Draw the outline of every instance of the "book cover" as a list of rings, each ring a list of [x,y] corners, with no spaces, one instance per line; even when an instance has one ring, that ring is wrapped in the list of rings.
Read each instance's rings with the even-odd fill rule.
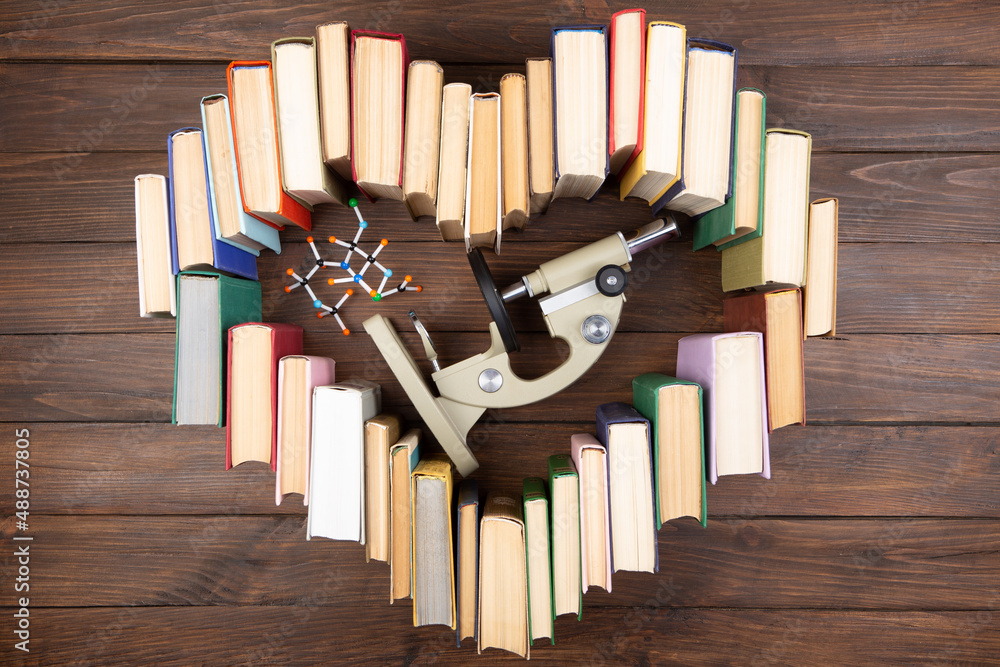
[[[453,495],[453,482],[452,465],[445,455],[430,455],[418,463],[411,476],[411,517],[417,516],[417,490],[418,480],[422,477],[437,479],[444,482],[447,507],[451,506]],[[451,512],[447,510],[447,532],[450,543],[448,551],[450,560],[446,567],[450,580],[450,619],[449,627],[453,630],[457,630],[456,598],[455,580],[454,537],[455,533]],[[411,569],[411,589],[414,601],[413,608],[414,627],[420,627],[417,602],[418,592],[418,580],[422,576],[418,571],[415,557]],[[411,545],[415,555],[417,547],[416,534],[417,521],[412,521]]]
[[[650,483],[652,508],[654,517],[658,517],[656,498],[657,481],[656,476],[656,463],[653,456],[652,437],[652,428],[650,420],[630,405],[622,402],[615,402],[599,405],[596,411],[596,432],[598,440],[606,449],[611,456],[610,439],[610,425],[624,423],[641,423],[645,425],[648,443],[647,449],[650,462]],[[660,526],[658,519],[656,524],[649,526],[653,536],[654,554],[654,572],[659,572],[659,564],[657,544],[657,530]],[[609,539],[613,544],[613,536],[614,524],[609,522]]]
[[[496,140],[496,172],[495,215],[491,213],[491,218],[495,217],[495,235],[493,246],[493,250],[496,254],[500,254],[501,238],[503,229],[502,220],[502,179],[500,106],[501,96],[497,93],[475,93],[469,97],[469,139],[467,161],[467,175],[464,220],[464,236],[467,252],[471,252],[474,242],[472,228],[472,217],[474,210],[472,199],[474,172],[476,168],[481,168],[477,162],[474,149],[475,115],[476,100],[494,100],[497,107]]]
[[[609,168],[611,158],[618,148],[615,143],[616,111],[615,97],[616,87],[616,49],[621,38],[616,28],[616,21],[617,17],[628,14],[635,13],[639,15],[640,34],[639,53],[639,67],[638,71],[639,81],[637,132],[635,148],[615,175],[624,174],[632,163],[641,152],[643,147],[646,71],[645,67],[646,47],[645,39],[646,35],[645,17],[647,12],[643,8],[622,10],[612,14],[610,25],[609,68],[609,129],[608,133],[609,155]]]
[[[525,59],[526,79],[526,104],[528,127],[528,156],[529,170],[530,214],[534,216],[546,212],[552,195],[554,173],[552,161],[554,155],[552,105],[553,88],[552,81],[553,67],[551,58],[529,58]]]
[[[140,317],[173,317],[177,315],[176,283],[173,257],[177,254],[173,247],[170,225],[169,202],[166,177],[156,174],[141,174],[134,178],[136,223],[137,263],[140,306]],[[167,252],[166,262],[157,268],[153,266],[144,249],[142,224],[143,214],[142,210],[143,204],[141,193],[141,179],[155,179],[159,185],[157,189],[157,199],[165,215],[164,224],[158,234]],[[151,273],[150,277],[158,281],[162,281],[161,286],[166,285],[169,295],[170,311],[157,312],[151,311],[146,301],[145,278],[147,272]],[[149,238],[146,243],[152,245]],[[146,266],[148,261],[151,266]]]
[[[218,314],[205,314],[209,316],[216,317],[220,332],[219,345],[222,352],[219,356],[220,362],[218,368],[205,370],[211,377],[209,381],[219,383],[220,387],[221,405],[228,405],[226,375],[228,354],[227,346],[230,328],[238,324],[260,320],[262,311],[261,287],[259,282],[230,277],[215,271],[183,271],[177,277],[177,306],[180,313],[180,283],[185,275],[207,276],[217,280],[218,284],[220,308]],[[176,424],[177,394],[177,361],[176,357],[179,352],[180,336],[176,336],[175,347],[175,387],[172,409],[172,423]],[[217,426],[221,427],[225,425],[226,410],[221,410]],[[177,332],[180,331],[180,317],[177,317]]]
[[[322,151],[324,160],[346,182],[352,181],[351,166],[351,129],[350,56],[349,52],[350,28],[346,21],[335,21],[316,26],[317,72],[321,121]]]
[[[746,158],[738,154],[734,148],[731,169],[731,194],[723,205],[707,212],[694,223],[693,249],[698,250],[713,244],[736,233],[736,200],[739,194],[736,190],[737,172],[740,162]],[[745,91],[759,92],[761,99],[761,117],[759,127],[753,128],[759,132],[760,140],[760,148],[756,155],[758,167],[758,201],[757,226],[755,230],[738,238],[717,246],[718,251],[760,236],[762,226],[761,221],[763,210],[763,176],[764,140],[766,109],[766,94],[754,88],[743,88],[737,92],[735,110],[734,137],[733,144],[735,148],[740,131],[747,131],[740,126],[739,119],[741,94]]]
[[[213,191],[204,148],[204,138],[201,128],[186,127],[175,130],[168,135],[168,164],[170,184],[170,225],[172,240],[173,265],[179,270],[177,255],[177,226],[176,219],[177,207],[175,202],[174,175],[174,152],[173,147],[175,135],[184,132],[197,133],[202,141],[202,156],[206,193],[205,205],[210,226],[203,232],[211,239],[213,254],[212,267],[222,272],[251,280],[257,280],[256,256],[243,249],[235,247],[223,242],[218,238],[214,211],[214,201],[209,195]]]
[[[479,499],[479,490],[477,481],[473,479],[465,479],[459,485],[455,512],[457,531],[455,547],[456,561],[459,571],[465,564],[460,561],[460,546],[463,541],[464,534],[461,519],[461,511],[464,506],[474,506],[477,518],[476,525],[478,529],[481,510]],[[472,566],[475,573],[474,582],[475,590],[473,596],[476,612],[472,615],[475,619],[473,639],[478,643],[479,636],[478,631],[479,627],[478,619],[479,592],[478,587],[479,581],[478,574],[479,552],[480,545],[478,531],[474,532],[473,539],[476,545],[475,555],[475,561]],[[461,600],[464,592],[461,586],[461,582],[456,576],[456,599]],[[456,622],[456,645],[461,648],[461,630]]]
[[[289,223],[297,225],[308,232],[312,228],[311,209],[288,195],[281,183],[278,184],[279,203],[276,211],[252,211],[247,203],[240,157],[242,143],[255,147],[255,153],[260,151],[262,145],[267,147],[270,153],[271,142],[262,140],[258,137],[242,137],[237,125],[235,107],[238,102],[233,90],[233,71],[238,68],[263,68],[267,70],[267,80],[272,88],[269,95],[270,103],[271,127],[267,129],[267,133],[274,138],[273,145],[273,156],[279,176],[282,172],[281,168],[280,153],[277,142],[278,131],[276,110],[274,100],[271,65],[270,61],[232,61],[226,69],[228,95],[231,105],[232,122],[234,129],[236,162],[240,181],[243,206],[245,211],[263,222],[279,230]],[[271,158],[271,154],[261,157]]]
[[[763,336],[764,363],[769,365],[765,374],[767,394],[769,432],[792,423],[806,424],[805,399],[803,333],[801,291],[797,289],[780,289],[768,292],[751,292],[728,297],[723,302],[723,329],[728,332],[749,330],[762,332]],[[778,360],[782,358],[781,351],[792,347],[795,366],[790,376],[777,372],[771,372]],[[782,409],[779,401],[787,400],[801,407],[793,410],[794,416]],[[777,299],[782,295],[794,293],[794,308],[788,308],[788,301]]]
[[[350,78],[351,100],[351,171],[353,180],[357,184],[358,178],[355,161],[355,154],[358,144],[357,130],[356,126],[357,118],[357,101],[355,94],[357,89],[354,75],[355,55],[355,44],[358,37],[368,37],[398,41],[401,47],[402,55],[402,71],[400,75],[401,86],[400,93],[401,106],[399,127],[400,167],[396,185],[402,188],[403,165],[404,133],[406,76],[409,64],[409,58],[405,38],[402,34],[363,30],[352,30],[350,34]],[[359,190],[373,203],[375,198],[359,186]]]
[[[604,41],[605,71],[604,92],[605,116],[607,117],[609,103],[608,96],[609,87],[607,79],[609,75],[608,46],[607,34],[608,30],[606,25],[598,24],[585,24],[553,28],[550,39],[550,52],[553,64],[552,104],[553,108],[553,164],[554,168],[553,191],[553,200],[560,179],[563,173],[560,167],[558,158],[559,148],[559,139],[557,121],[560,111],[559,101],[557,93],[558,85],[555,73],[556,64],[555,41],[556,35],[562,31],[594,31],[600,33]],[[605,150],[604,178],[606,178],[610,170],[610,157]],[[591,201],[595,198],[601,186],[599,186],[587,200]],[[607,146],[607,125],[605,122],[604,133],[604,142]],[[564,100],[562,104],[571,104],[571,101]]]
[[[483,507],[480,525],[479,597],[477,623],[477,651],[480,656],[485,648],[497,648],[514,653],[530,661],[531,638],[528,607],[527,574],[523,504],[518,496],[493,491],[488,494]],[[516,606],[499,604],[505,594],[516,600],[520,599],[524,602]]]
[[[839,218],[839,200],[835,198],[821,198],[810,203],[810,226],[807,244],[807,279],[804,288],[804,322],[803,331],[805,336],[836,336],[838,254]],[[814,242],[818,230],[813,224],[814,213],[818,207],[832,202],[833,209],[832,246],[832,257],[821,257],[821,252]],[[810,307],[812,291],[819,282],[824,282],[824,289],[828,284],[832,292],[831,296],[830,329],[825,332],[818,331],[811,333],[816,327],[812,320],[822,321],[822,317],[815,309]],[[827,275],[823,275],[822,271],[828,271]]]
[[[763,334],[749,331],[716,334],[694,334],[680,339],[678,343],[677,364],[677,376],[697,383],[703,389],[703,405],[708,407],[705,411],[707,464],[709,480],[713,485],[717,483],[718,473],[715,436],[717,420],[724,418],[725,407],[717,404],[715,395],[716,371],[723,366],[723,362],[716,359],[715,344],[717,339],[737,335],[754,336],[757,340],[757,350],[750,352],[758,354],[761,371],[760,386],[762,421],[762,477],[770,479],[769,443],[767,428],[767,409],[763,344]]]
[[[309,453],[311,443],[313,390],[317,386],[327,385],[335,383],[335,360],[325,357],[298,354],[279,359],[277,382],[278,393],[277,442],[282,442],[283,424],[283,412],[282,408],[285,398],[283,394],[285,365],[284,358],[296,358],[305,360],[306,375],[305,382],[305,400],[302,408],[305,412],[306,433],[305,438],[305,461],[295,461],[295,465],[303,465],[305,469],[305,489],[303,495],[303,505],[308,506],[309,490]],[[282,468],[286,464],[283,451],[277,451],[276,466],[275,503],[280,506],[284,495],[290,491],[282,489]]]
[[[660,457],[659,428],[660,420],[668,417],[659,415],[659,392],[662,387],[678,384],[692,385],[698,387],[699,420],[701,435],[701,473],[699,478],[701,482],[701,516],[697,517],[703,526],[707,526],[707,488],[704,482],[706,478],[704,411],[704,397],[702,388],[698,383],[657,373],[647,373],[633,379],[633,405],[637,411],[651,421],[653,427],[652,436],[654,470],[657,494],[665,480],[660,480]],[[659,502],[656,502],[656,529],[662,528],[663,518]]]
[[[552,491],[554,480],[566,477],[572,477],[579,496],[579,477],[575,466],[569,455],[559,454],[549,456],[547,463],[548,467],[548,488]],[[582,540],[580,535],[581,521],[577,521],[576,526],[570,527],[571,530],[575,528],[580,546],[580,561],[579,565],[581,574],[583,570],[582,553]],[[582,600],[583,590],[581,586],[579,596],[579,611],[576,619],[582,620]],[[556,617],[555,600],[553,593],[553,621]],[[553,532],[557,528],[553,526]]]
[[[215,183],[216,179],[228,179],[240,200],[236,202],[235,214],[239,220],[240,233],[255,242],[280,254],[281,248],[278,229],[262,222],[245,211],[242,204],[238,167],[236,157],[231,112],[228,97],[223,94],[214,94],[202,98],[200,105],[204,131],[206,166],[209,171],[209,184],[214,221],[219,221],[219,201],[217,196]],[[210,152],[207,148],[211,135],[206,117],[206,104],[216,101],[223,106],[226,128],[222,137],[217,137],[226,147],[229,162],[222,164],[213,164]],[[241,244],[237,241],[223,237],[217,223],[213,229],[218,240],[247,251],[259,256],[260,251]]]
[[[546,559],[548,566],[544,572],[538,572],[533,576],[547,579],[548,585],[543,588],[547,597],[546,603],[550,613],[546,619],[548,637],[550,638],[551,645],[555,645],[554,628],[553,580],[551,574],[551,554],[552,550],[551,541],[551,533],[549,523],[549,503],[544,479],[536,477],[531,477],[523,479],[523,491],[522,495],[525,525],[527,559],[526,560],[526,571],[529,595],[528,616],[529,628],[533,628],[531,610],[533,601],[532,592],[532,571],[530,566],[531,554],[528,539],[532,526],[528,519],[529,513],[529,505],[535,503],[544,503],[545,526],[541,526],[545,535]],[[532,634],[532,642],[536,636],[545,636]]]
[[[571,438],[571,457],[580,478],[581,490],[580,516],[581,534],[590,526],[603,533],[606,570],[607,592],[612,593],[612,573],[613,567],[611,545],[610,512],[609,504],[610,500],[608,481],[607,454],[606,450],[594,436],[589,434],[573,434]],[[585,450],[600,451],[602,463],[601,480],[594,480],[604,491],[603,516],[589,516],[582,488],[591,481],[586,479],[587,473],[582,463],[582,457]],[[581,559],[582,591],[585,593],[593,583],[588,580],[588,555],[581,536]]]
[[[278,365],[281,357],[302,354],[303,331],[300,326],[290,324],[276,323],[246,322],[229,327],[227,335],[227,378],[231,378],[233,346],[233,330],[248,326],[261,326],[271,330],[270,364],[271,368],[270,398],[272,431],[271,436],[271,458],[270,463],[272,471],[277,471],[278,393]],[[227,414],[226,433],[226,470],[232,469],[231,437],[232,433],[231,415],[232,405],[232,391],[226,397]]]
[[[421,458],[420,429],[413,428],[406,432],[395,445],[390,448],[389,471],[391,481],[390,488],[390,501],[392,508],[390,516],[390,540],[392,544],[390,562],[390,604],[394,604],[394,600],[410,596],[412,560],[410,505],[410,486],[412,473]],[[405,530],[395,530],[396,523],[400,526],[405,526]]]

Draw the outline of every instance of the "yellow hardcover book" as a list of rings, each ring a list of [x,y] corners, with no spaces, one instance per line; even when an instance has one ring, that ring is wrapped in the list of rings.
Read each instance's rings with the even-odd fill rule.
[[[682,178],[683,150],[683,118],[687,62],[687,48],[686,27],[682,24],[666,21],[652,21],[647,25],[645,86],[643,120],[643,147],[620,180],[620,200],[633,195],[653,204],[672,188],[676,187]],[[671,171],[649,170],[648,157],[655,151],[664,151],[667,143],[676,147],[676,161],[672,161]],[[664,27],[677,29],[679,34],[665,34],[663,41],[655,37]],[[670,178],[664,181],[664,174],[670,174]],[[671,75],[675,81],[670,86]]]
[[[413,626],[442,624],[456,630],[455,563],[452,512],[453,483],[451,462],[444,454],[433,454],[420,461],[411,474],[411,588],[413,600]],[[435,588],[443,580],[449,581],[445,610],[440,603],[440,591]]]

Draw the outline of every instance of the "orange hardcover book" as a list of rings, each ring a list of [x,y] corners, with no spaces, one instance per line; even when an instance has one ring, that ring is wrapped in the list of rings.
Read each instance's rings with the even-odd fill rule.
[[[235,141],[234,145],[243,207],[247,213],[277,229],[282,229],[290,223],[311,231],[311,209],[295,199],[284,190],[281,178],[280,152],[278,148],[277,117],[274,99],[271,65],[270,61],[232,61],[227,68],[227,82]],[[260,79],[246,82],[260,87],[253,90],[243,90],[241,85],[234,86],[237,70],[260,70]],[[266,104],[261,104],[261,97],[266,98]]]

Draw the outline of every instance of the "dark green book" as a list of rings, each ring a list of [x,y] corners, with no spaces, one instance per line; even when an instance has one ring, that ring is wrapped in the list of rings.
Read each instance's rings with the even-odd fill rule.
[[[535,639],[549,637],[554,646],[554,627],[551,548],[551,535],[549,521],[549,503],[544,480],[537,477],[523,479],[523,503],[525,526],[526,563],[529,601],[528,608],[529,636],[532,643]]]
[[[665,521],[684,516],[690,516],[699,520],[703,525],[707,525],[707,501],[704,438],[703,389],[696,383],[657,373],[647,373],[633,379],[633,405],[637,411],[649,420],[652,426],[656,493],[656,520],[658,530]]]
[[[174,394],[171,422],[179,424],[214,424],[221,427],[225,424],[226,406],[226,387],[227,341],[229,328],[237,324],[262,320],[261,286],[259,282],[226,276],[214,271],[182,271],[177,278],[177,308]]]
[[[760,236],[762,227],[764,138],[766,109],[766,95],[758,89],[744,88],[738,91],[736,97],[736,114],[732,171],[733,177],[732,194],[721,207],[715,208],[696,220],[694,224],[693,249],[697,250],[715,244],[719,250]]]
[[[551,497],[551,545],[553,604],[553,617],[569,613],[576,613],[578,620],[582,618],[582,562],[580,516],[579,475],[569,455],[561,454],[548,457],[548,478]]]

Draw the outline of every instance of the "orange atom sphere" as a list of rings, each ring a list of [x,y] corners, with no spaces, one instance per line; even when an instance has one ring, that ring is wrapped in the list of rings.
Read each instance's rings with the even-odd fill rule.
[[[404,279],[404,281],[408,283],[412,281],[412,277],[410,275],[406,275]]]
[[[346,337],[347,336],[350,334],[350,330],[345,328],[343,331],[343,333]]]
[[[346,293],[349,295],[353,295],[353,289],[348,289]]]
[[[381,243],[382,246],[386,246],[388,244],[388,240],[383,238],[380,243]]]
[[[330,236],[329,238],[329,242],[331,243],[335,243],[336,239],[336,237],[334,236]]]
[[[308,236],[306,240],[307,240],[308,243],[313,243],[314,240],[312,236]]]
[[[418,292],[422,292],[422,286],[416,286],[415,289]]]
[[[284,289],[286,293],[289,293],[291,291],[291,287],[289,286],[285,286]]]
[[[290,276],[293,275],[294,272],[292,268],[290,268],[286,270],[286,274]]]

